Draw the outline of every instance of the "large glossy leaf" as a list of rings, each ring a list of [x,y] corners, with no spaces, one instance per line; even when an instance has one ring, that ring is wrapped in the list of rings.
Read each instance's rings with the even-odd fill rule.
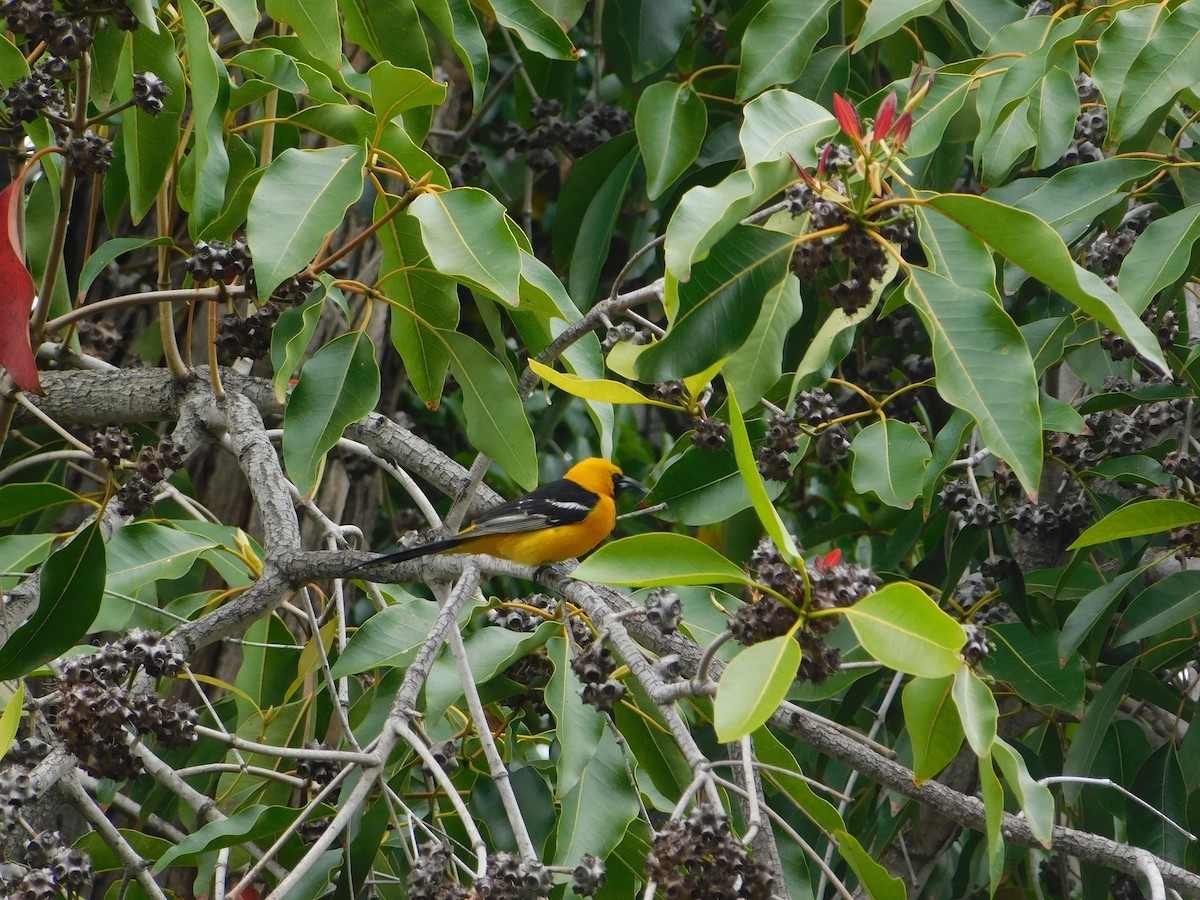
[[[984,671],[998,681],[1007,682],[1020,697],[1032,706],[1049,707],[1076,714],[1082,709],[1084,698],[1084,672],[1080,659],[1072,653],[1065,664],[1060,664],[1057,635],[1041,623],[1035,622],[1032,633],[1022,622],[998,624],[987,631],[995,650],[984,659]]]
[[[420,224],[410,216],[400,215],[391,219],[380,231],[381,260],[378,289],[400,306],[391,313],[390,339],[404,362],[407,375],[421,399],[431,408],[436,407],[440,400],[449,364],[449,355],[444,343],[435,333],[435,329],[452,329],[458,324],[459,300],[454,283],[435,269],[421,235]],[[377,204],[377,216],[383,215],[383,204],[396,202],[382,199]]]
[[[930,447],[913,425],[892,418],[872,424],[861,430],[852,441],[850,448],[853,460],[851,473],[854,490],[861,494],[874,493],[887,505],[908,510],[922,493],[925,471],[932,456]]]
[[[1064,775],[1091,776],[1093,764],[1102,744],[1105,733],[1111,726],[1113,719],[1124,697],[1134,670],[1136,659],[1132,659],[1115,672],[1110,670],[1102,688],[1090,700],[1065,756],[1062,769]],[[1078,783],[1070,782],[1063,785],[1064,800],[1068,803],[1073,803],[1077,800],[1081,787]]]
[[[778,512],[775,508],[757,467],[754,449],[751,444],[743,417],[734,392],[730,391],[728,398],[728,406],[735,457],[753,506],[765,531],[779,550],[787,564],[794,566],[803,565],[800,551]]]
[[[189,210],[188,230],[194,238],[218,216],[224,204],[229,163],[225,142],[224,129],[229,97],[229,75],[222,60],[212,47],[206,19],[195,0],[181,0],[189,64],[194,134],[194,146],[185,163],[192,182],[192,194],[183,205]]]
[[[635,125],[639,148],[647,170],[647,194],[651,200],[656,199],[685,172],[696,159],[707,131],[708,118],[705,103],[688,84],[663,81],[649,86],[639,99],[635,117]]]
[[[832,833],[840,854],[867,890],[868,896],[876,900],[905,900],[907,894],[903,880],[892,874],[870,853],[863,847],[859,840],[844,830],[837,830]]]
[[[1076,118],[1080,110],[1080,102],[1074,79],[1077,69],[1073,59],[1071,68],[1062,64],[1052,65],[1030,96],[1029,123],[1036,136],[1034,163],[1036,170],[1053,166],[1068,148],[1073,138]]]
[[[173,38],[165,29],[160,33],[139,29],[131,35],[122,55],[114,88],[114,99],[123,102],[132,100],[132,77],[135,72],[153,71],[169,86],[170,92],[164,101],[164,111],[153,117],[135,105],[123,110],[118,138],[128,185],[128,199],[131,218],[136,225],[151,208],[176,155],[184,106],[188,95]]]
[[[647,500],[649,504],[666,503],[668,508],[659,514],[664,519],[686,525],[704,525],[726,521],[735,514],[751,506],[750,496],[731,447],[727,445],[714,453],[691,447],[666,469],[654,485]],[[768,487],[768,494],[772,500],[780,494],[785,486],[784,482],[772,482]],[[756,429],[756,438],[761,436],[761,429]]]
[[[579,682],[571,670],[573,643],[563,637],[559,634],[552,637],[546,642],[546,651],[554,670],[544,690],[545,702],[555,721],[556,739],[561,748],[558,758],[558,789],[560,794],[572,790],[582,777],[593,755],[595,746],[605,728],[605,717],[579,700]]]
[[[950,0],[951,4],[965,22],[972,41],[977,48],[985,48],[997,32],[1010,23],[1020,20],[1023,16],[1023,8],[1010,0]]]
[[[460,188],[449,191],[424,194],[411,204],[409,212],[420,224],[424,243],[437,270],[469,286],[480,289],[512,306],[519,304],[521,263],[520,248],[506,225],[504,208],[491,194],[476,188]]]
[[[272,330],[270,357],[274,371],[273,384],[277,400],[281,403],[285,401],[293,375],[308,353],[308,348],[319,324],[325,305],[326,293],[322,287],[309,295],[301,306],[288,308],[280,316]]]
[[[144,585],[160,580],[168,581],[180,578],[190,569],[202,552],[217,546],[213,541],[202,536],[152,522],[135,522],[119,530],[107,544],[107,574],[106,592],[131,595]]]
[[[831,0],[797,3],[792,0],[767,0],[748,25],[742,39],[741,64],[738,77],[737,98],[743,100],[775,85],[790,83],[801,75],[816,44],[829,28],[829,13],[834,4]]]
[[[753,583],[744,571],[706,544],[685,535],[664,532],[643,534],[620,539],[602,546],[572,572],[572,578],[602,583],[650,587],[667,585]]]
[[[783,635],[745,648],[730,661],[722,674],[714,703],[714,723],[717,739],[722,742],[734,741],[754,731],[766,722],[783,701],[795,677],[802,658],[800,646],[792,635]]]
[[[967,230],[950,219],[930,213],[919,206],[913,210],[919,227],[919,238],[928,260],[928,267],[937,274],[957,284],[992,296],[996,295],[996,271],[992,254],[985,244]]]
[[[155,872],[162,872],[170,865],[196,859],[200,854],[225,847],[237,846],[279,834],[295,820],[297,810],[287,807],[256,804],[248,807],[228,817],[207,823],[188,836],[161,856],[155,867]]]
[[[647,382],[659,382],[688,376],[704,370],[731,354],[749,337],[759,314],[764,297],[785,278],[794,238],[788,235],[755,226],[736,226],[712,248],[709,256],[695,265],[690,280],[678,286],[678,307],[664,338],[642,353],[637,362],[638,377]]]
[[[100,607],[105,585],[106,553],[101,531],[94,521],[80,530],[70,542],[53,553],[41,570],[39,603],[32,617],[13,633],[0,648],[0,679],[18,678],[68,650],[86,633]]]
[[[538,466],[534,437],[515,387],[505,367],[479,343],[459,332],[439,331],[450,354],[450,362],[462,394],[467,436],[474,448],[494,459],[516,483],[529,490],[538,484]]]
[[[416,5],[449,42],[469,75],[472,87],[474,104],[478,105],[482,99],[490,67],[490,55],[477,18],[468,0],[416,0]]]
[[[257,289],[260,296],[268,296],[283,280],[300,271],[313,259],[329,234],[342,224],[347,210],[361,195],[363,186],[362,170],[366,159],[365,147],[336,146],[317,150],[288,149],[273,162],[256,187],[248,211],[247,239],[254,257]]]
[[[1087,529],[1067,549],[1076,549],[1125,538],[1163,532],[1200,522],[1200,506],[1188,501],[1164,498],[1159,498],[1133,502],[1115,510]]]
[[[341,31],[336,0],[266,0],[267,13],[275,20],[289,25],[309,50],[329,67],[339,67],[342,48]]]
[[[1110,140],[1118,141],[1137,132],[1150,117],[1158,113],[1181,91],[1195,84],[1195,72],[1200,68],[1200,7],[1190,2],[1176,8],[1151,34],[1147,43],[1141,48],[1125,76],[1116,105],[1111,108],[1109,134]]]
[[[1200,207],[1191,206],[1151,223],[1139,237],[1121,265],[1119,276],[1119,288],[1122,295],[1136,312],[1144,312],[1158,291],[1171,285],[1187,273],[1196,242],[1200,240]]]
[[[1060,171],[1013,204],[1017,208],[1033,214],[1057,231],[1067,240],[1073,240],[1083,230],[1089,227],[1095,218],[1124,200],[1131,185],[1150,176],[1163,166],[1158,160],[1113,157],[1083,166],[1076,166]]]
[[[585,379],[573,374],[560,372],[531,359],[528,364],[532,370],[547,382],[574,396],[606,403],[617,404],[651,405],[671,409],[679,409],[675,405],[643,396],[635,389],[621,382],[603,379]]]
[[[1004,181],[1030,150],[1037,144],[1037,134],[1029,122],[1030,99],[1026,97],[1021,99],[987,134],[987,141],[976,141],[975,154],[980,158],[983,180],[988,183],[998,183]]]
[[[425,32],[413,0],[339,0],[338,8],[344,19],[345,38],[367,50],[376,61],[387,61],[398,66],[417,69],[432,75],[433,68]],[[308,48],[301,42],[303,52],[310,55]],[[293,51],[294,56],[300,57],[299,51]],[[314,62],[324,65],[317,57]],[[415,178],[416,173],[409,170]]]
[[[1033,834],[1044,847],[1050,848],[1055,808],[1054,799],[1048,787],[1036,781],[1030,774],[1023,756],[1014,748],[1001,738],[996,738],[991,747],[993,757],[1017,799]]]
[[[1144,764],[1130,787],[1135,795],[1145,801],[1153,809],[1147,809],[1132,803],[1129,808],[1130,842],[1146,849],[1158,856],[1177,863],[1183,863],[1189,850],[1195,846],[1179,830],[1178,823],[1189,821],[1189,811],[1191,800],[1175,743],[1167,740]]]
[[[947,193],[930,199],[927,205],[958,222],[994,249],[1068,299],[1106,326],[1122,335],[1145,357],[1163,370],[1167,367],[1156,339],[1127,304],[1096,275],[1078,266],[1056,232],[1034,215],[978,196]]]
[[[985,826],[990,894],[994,896],[999,886],[1003,871],[1005,852],[1004,839],[1001,828],[1004,812],[1004,795],[1002,786],[995,770],[991,755],[979,755],[978,768],[980,779],[980,793],[985,807]]]
[[[114,238],[105,242],[90,255],[80,272],[77,293],[84,296],[100,274],[121,255],[139,249],[161,246],[171,246],[172,240],[168,237],[156,238]]]
[[[502,26],[513,29],[528,48],[553,59],[574,59],[578,52],[560,24],[532,0],[492,0],[491,5],[497,20]]]
[[[913,584],[896,582],[885,586],[856,604],[839,610],[847,618],[865,649],[886,666],[908,674],[933,678],[944,677],[957,671],[961,666],[959,652],[966,640],[962,626],[943,611],[921,590]]]
[[[912,266],[905,298],[917,309],[932,339],[938,391],[948,402],[967,411],[976,419],[988,448],[1007,461],[1029,493],[1037,492],[1043,459],[1037,380],[1029,350],[1016,324],[990,295],[954,283],[922,267]]]
[[[607,854],[621,841],[629,825],[638,815],[639,803],[628,774],[628,760],[610,729],[603,729],[588,748],[590,757],[573,786],[562,796],[556,830],[555,865],[574,866],[584,853]]]
[[[939,71],[928,93],[920,105],[914,112],[912,132],[906,144],[907,151],[914,157],[920,157],[933,152],[940,144],[950,123],[963,107],[977,81],[970,73]]]
[[[355,632],[344,650],[333,665],[333,675],[340,678],[384,666],[404,666],[427,637],[438,612],[437,605],[412,597],[391,605],[367,619]]]
[[[747,339],[729,358],[722,369],[723,378],[739,396],[753,400],[760,397],[781,377],[784,345],[791,328],[799,321],[803,310],[799,282],[794,276],[788,275],[766,294],[756,322]]]
[[[688,191],[681,200],[667,227],[664,249],[667,270],[680,281],[688,281],[694,263],[742,219],[797,178],[791,160],[781,158],[773,161],[762,162],[735,173],[714,186],[698,186]]]
[[[1059,639],[1058,656],[1060,664],[1073,654],[1094,628],[1121,597],[1129,586],[1141,573],[1138,570],[1120,574],[1110,581],[1086,594],[1071,611],[1063,625]]]
[[[318,350],[305,365],[287,406],[284,419],[283,456],[287,471],[301,493],[308,493],[316,486],[326,453],[338,442],[347,426],[373,410],[380,397],[380,375],[372,342],[365,334],[356,331],[339,336]]]
[[[907,22],[916,17],[930,15],[942,7],[944,0],[873,0],[867,8],[866,15],[855,42],[855,49],[859,51],[871,44],[896,32]]]
[[[965,735],[973,751],[980,757],[985,757],[990,753],[992,745],[996,738],[999,712],[990,688],[969,668],[963,665],[955,673],[952,694]]]
[[[0,485],[0,527],[13,526],[31,514],[59,506],[84,502],[83,498],[67,488],[48,482],[13,483]]]
[[[1165,8],[1157,4],[1146,4],[1119,9],[1109,27],[1100,36],[1096,61],[1091,74],[1094,81],[1100,89],[1109,109],[1116,105],[1124,87],[1127,74],[1153,32],[1166,17],[1168,12]]]
[[[379,121],[396,120],[402,113],[423,107],[440,105],[446,98],[446,85],[435,81],[428,75],[416,69],[398,67],[386,62],[379,62],[368,73],[375,113]]]
[[[936,776],[957,754],[965,737],[957,710],[951,696],[953,677],[948,675],[941,678],[915,678],[906,685],[902,693],[902,702],[905,722],[913,749],[913,776],[918,784]]]
[[[798,165],[806,167],[815,165],[817,158],[817,148],[822,141],[837,133],[838,127],[835,119],[826,109],[810,99],[788,90],[769,90],[747,103],[743,111],[744,119],[738,136],[748,166],[786,156],[792,157]]]

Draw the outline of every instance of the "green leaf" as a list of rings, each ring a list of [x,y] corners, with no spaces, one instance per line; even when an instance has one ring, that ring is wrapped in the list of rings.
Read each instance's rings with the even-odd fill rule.
[[[292,376],[308,353],[308,348],[318,326],[325,307],[323,286],[309,295],[301,306],[288,308],[281,313],[271,333],[270,358],[274,372],[273,383],[276,398],[281,403],[285,401]]]
[[[639,355],[636,367],[640,379],[647,382],[660,382],[696,374],[719,362],[738,348],[749,336],[758,317],[764,297],[785,278],[794,240],[793,236],[755,226],[737,225],[717,243],[706,258],[695,265],[690,280],[678,286],[678,308],[664,337]]]
[[[953,675],[940,678],[915,678],[906,685],[902,693],[902,703],[905,723],[913,748],[913,780],[918,784],[935,777],[956,757],[964,739],[962,725],[951,696]]]
[[[420,224],[424,244],[436,269],[471,287],[479,289],[515,308],[519,303],[521,264],[520,248],[505,222],[505,209],[492,195],[480,189],[467,187],[441,192],[421,194],[407,210]]]
[[[17,629],[0,648],[0,679],[18,678],[69,650],[86,634],[100,607],[105,585],[106,553],[101,531],[95,521],[79,530],[69,543],[55,551],[41,569],[39,603],[32,617]]]
[[[331,668],[334,676],[338,678],[357,674],[375,668],[406,665],[427,637],[439,610],[437,605],[414,597],[410,597],[371,616],[352,635],[346,647]]]
[[[526,47],[552,59],[574,60],[578,55],[578,51],[557,21],[531,0],[492,0],[491,5],[499,24],[516,32]]]
[[[790,634],[777,637],[745,648],[730,661],[721,676],[714,702],[714,724],[717,740],[724,743],[734,741],[754,731],[766,722],[783,701],[796,676],[802,657],[800,646]]]
[[[715,186],[697,186],[686,192],[668,223],[664,247],[667,271],[682,283],[688,280],[694,263],[753,210],[795,180],[795,169],[790,160],[781,158],[773,161],[761,162],[731,175]]]
[[[1196,72],[1200,67],[1200,7],[1186,3],[1176,8],[1152,33],[1125,75],[1115,106],[1110,107],[1109,141],[1118,142],[1136,133],[1152,116],[1157,114],[1182,91],[1194,85]]]
[[[1173,573],[1152,585],[1138,595],[1124,612],[1113,646],[1121,646],[1155,636],[1182,622],[1192,621],[1200,612],[1200,572],[1186,570]]]
[[[1100,36],[1096,61],[1091,74],[1104,97],[1106,104],[1110,109],[1116,105],[1123,89],[1129,70],[1155,29],[1166,16],[1167,10],[1155,4],[1123,8],[1119,10],[1111,23]]]
[[[589,757],[576,783],[562,796],[555,831],[556,842],[553,860],[556,865],[572,867],[584,853],[609,854],[621,841],[630,824],[638,816],[639,804],[628,774],[628,760],[610,729],[603,729],[588,749]]]
[[[655,73],[674,59],[693,19],[691,0],[659,0],[649,3],[639,0],[613,0],[603,4],[602,38],[605,49],[605,60],[626,84],[638,82]]]
[[[982,758],[987,758],[996,739],[999,714],[995,699],[987,685],[965,665],[960,665],[954,676],[952,694],[966,738],[975,753]]]
[[[1050,67],[1032,94],[1028,120],[1036,135],[1034,166],[1037,170],[1053,166],[1068,148],[1074,135],[1075,121],[1080,111],[1080,101],[1074,80],[1075,72],[1063,65],[1056,65]]]
[[[291,26],[304,45],[325,64],[335,69],[339,66],[342,56],[341,26],[339,20],[336,0],[266,0],[266,9],[271,18]]]
[[[1043,456],[1037,378],[1025,339],[1007,313],[990,295],[956,284],[921,267],[913,265],[905,298],[919,313],[932,339],[939,394],[948,402],[970,413],[976,420],[988,447],[1008,463],[1031,494],[1038,490]]]
[[[1130,186],[1150,176],[1162,168],[1161,161],[1113,157],[1082,166],[1070,167],[1059,172],[1013,204],[1015,208],[1031,213],[1041,219],[1069,242],[1092,225],[1093,220],[1125,199]]]
[[[1188,822],[1194,793],[1189,791],[1187,781],[1180,764],[1180,756],[1173,741],[1167,741],[1142,765],[1130,787],[1132,793],[1146,802],[1153,809],[1146,809],[1137,803],[1128,806],[1128,822],[1132,843],[1163,859],[1183,863],[1195,846],[1179,830],[1178,823]]]
[[[388,62],[379,62],[368,71],[375,114],[380,122],[394,121],[404,112],[418,108],[441,105],[446,99],[446,85],[435,81],[423,72],[415,69],[398,67]]]
[[[0,757],[7,755],[9,750],[12,746],[21,722],[25,692],[25,682],[21,681],[14,692],[9,696],[3,712],[0,716]]]
[[[550,638],[546,645],[547,655],[553,665],[553,673],[547,683],[543,694],[546,704],[554,718],[556,735],[560,748],[558,759],[558,790],[560,794],[572,790],[583,775],[605,728],[605,719],[598,711],[580,702],[578,681],[571,671],[572,643],[563,637],[559,635]]]
[[[316,486],[326,453],[336,445],[348,425],[362,418],[373,410],[380,397],[380,374],[371,340],[363,333],[355,331],[337,337],[319,349],[305,365],[284,413],[283,459],[289,475],[302,494],[309,494]]]
[[[1059,639],[1058,656],[1060,664],[1075,652],[1108,610],[1118,601],[1129,586],[1142,572],[1136,570],[1118,575],[1109,582],[1087,593],[1071,611],[1063,625]]]
[[[612,138],[571,166],[558,199],[552,235],[554,256],[560,267],[569,266],[569,288],[571,295],[586,304],[595,296],[603,267],[609,256],[614,230],[627,199],[628,186],[637,162],[636,135],[630,133]]]
[[[686,443],[686,449],[660,476],[647,499],[647,504],[667,503],[667,509],[659,514],[664,519],[686,525],[705,525],[724,521],[752,505],[746,483],[742,477],[734,454],[729,444],[714,453],[691,446],[691,439],[684,437],[676,448]],[[772,482],[767,493],[773,499],[783,492],[785,482]]]
[[[748,166],[790,155],[801,166],[811,166],[817,163],[817,145],[838,132],[838,125],[833,116],[816,102],[791,91],[781,89],[766,91],[745,105],[739,138]]]
[[[117,853],[105,842],[105,838],[97,831],[92,830],[85,833],[72,844],[75,848],[87,854],[91,861],[93,871],[97,873],[123,870],[126,864]],[[135,829],[117,829],[122,837],[134,850],[142,860],[155,861],[174,844],[169,840],[144,833]],[[136,896],[131,883],[128,897],[132,898]]]
[[[154,871],[160,873],[172,865],[195,861],[201,854],[222,848],[238,846],[277,835],[283,831],[296,819],[297,810],[283,806],[270,806],[257,804],[241,810],[230,817],[207,823],[163,854],[156,863]]]
[[[858,839],[845,830],[837,830],[832,833],[840,854],[867,890],[872,900],[905,900],[907,895],[904,883],[901,879],[890,874],[878,860],[864,849]]]
[[[478,685],[484,685],[505,671],[511,664],[543,647],[552,633],[562,633],[562,623],[543,619],[533,632],[512,631],[506,628],[480,628],[464,637],[464,643],[474,679]],[[463,685],[452,653],[445,652],[436,659],[424,686],[426,718],[432,723],[440,720],[448,708],[463,697]]]
[[[741,41],[741,58],[736,95],[737,100],[744,100],[774,85],[790,83],[800,77],[818,40],[828,31],[830,11],[834,0],[819,0],[799,4],[791,0],[766,0],[747,27]]]
[[[456,379],[462,392],[467,437],[473,447],[489,456],[502,466],[509,477],[528,491],[538,484],[538,462],[534,438],[515,386],[504,366],[480,344],[464,334],[450,331],[438,331],[445,342]]]
[[[746,426],[734,393],[731,389],[728,394],[728,406],[735,457],[753,506],[763,527],[783,556],[786,563],[792,566],[803,565],[800,552],[792,536],[772,503],[756,464],[754,449],[751,445]]]
[[[67,488],[48,482],[32,482],[30,483],[15,483],[0,485],[0,526],[12,526],[33,513],[68,504],[84,502],[82,497]]]
[[[643,534],[620,539],[602,546],[572,572],[571,577],[580,580],[619,585],[653,586],[728,583],[754,584],[745,572],[711,547],[692,537],[665,532]]]
[[[965,634],[961,625],[944,612],[921,590],[913,584],[898,582],[889,584],[850,607],[841,608],[837,611],[846,616],[863,646],[873,657],[885,665],[898,671],[919,676],[938,678],[957,672],[961,665],[959,652],[965,642]]]
[[[85,296],[95,280],[107,267],[123,254],[148,247],[171,246],[173,242],[171,238],[166,236],[155,238],[114,238],[105,242],[90,255],[80,272],[77,292],[77,296]]]
[[[990,893],[994,897],[1003,874],[1005,853],[1004,838],[1001,829],[1004,811],[1004,796],[1002,787],[989,754],[978,758],[978,769],[980,777],[980,790],[984,804]]]
[[[256,2],[252,0],[214,0],[214,5],[223,11],[240,39],[244,43],[252,43],[259,20],[259,13]]]
[[[1146,228],[1122,263],[1119,274],[1119,290],[1133,310],[1140,313],[1144,312],[1159,291],[1175,283],[1187,273],[1196,242],[1200,239],[1200,208],[1191,206],[1155,221]]]
[[[733,391],[745,398],[759,398],[782,376],[784,344],[791,329],[799,321],[803,311],[799,280],[794,276],[789,274],[766,294],[756,322],[747,339],[728,359],[722,369],[723,378]]]
[[[255,189],[248,211],[247,239],[254,257],[257,291],[261,297],[269,296],[279,284],[308,265],[321,247],[328,235],[342,224],[347,210],[361,196],[363,184],[362,170],[366,160],[365,148],[360,146],[337,146],[316,150],[288,149],[272,162]]]
[[[1067,549],[1072,550],[1126,538],[1164,532],[1200,522],[1200,506],[1184,500],[1162,498],[1136,501],[1115,510],[1084,531]]]
[[[414,68],[429,74],[433,73],[429,44],[413,0],[339,0],[338,7],[344,18],[345,39],[361,46],[377,61],[387,61],[399,66]],[[410,174],[417,178],[417,173],[409,169]],[[299,53],[293,50],[293,55],[299,57]],[[306,53],[308,48],[301,44]]]
[[[1115,672],[1109,671],[1108,677],[1103,686],[1086,706],[1083,717],[1064,758],[1062,769],[1064,775],[1091,777],[1095,760],[1105,736],[1124,697],[1137,660],[1130,660]],[[1074,804],[1077,800],[1082,786],[1078,783],[1068,782],[1063,785],[1064,802]]]
[[[913,209],[919,228],[919,237],[932,271],[958,285],[996,297],[996,271],[991,252],[983,242],[957,223],[943,216],[931,215],[919,206]]]
[[[929,198],[927,205],[956,221],[1004,256],[1077,305],[1081,309],[1124,337],[1145,357],[1165,372],[1167,367],[1156,339],[1129,306],[1095,274],[1078,266],[1057,233],[1037,217],[1018,209],[973,195],[947,194]]]
[[[456,286],[449,278],[436,271],[423,241],[419,222],[410,216],[400,215],[391,219],[380,231],[381,262],[378,289],[401,308],[391,310],[390,332],[393,345],[399,353],[414,389],[429,408],[436,407],[441,398],[449,363],[449,355],[443,341],[438,338],[435,329],[454,329],[458,322],[460,307]],[[376,219],[385,214],[384,205],[395,201],[381,197],[376,206]]]
[[[928,94],[914,113],[912,132],[906,144],[906,150],[911,157],[920,157],[931,153],[941,145],[945,133],[951,122],[963,107],[976,84],[976,79],[972,73],[963,73],[938,71]]]
[[[647,170],[647,195],[654,201],[689,168],[698,155],[707,131],[708,118],[705,103],[689,85],[662,80],[648,87],[639,99],[635,116],[635,126],[639,148]]]
[[[1021,754],[1002,739],[997,737],[991,747],[993,757],[1017,799],[1035,837],[1044,847],[1050,848],[1055,807],[1054,800],[1049,788],[1033,779]]]
[[[185,165],[191,174],[192,194],[180,203],[191,213],[188,222],[189,234],[194,238],[218,216],[224,204],[229,170],[229,158],[226,150],[224,128],[229,98],[229,76],[224,63],[211,46],[207,20],[195,0],[183,0],[182,6],[190,79],[194,133],[194,143]]]
[[[975,151],[980,160],[984,180],[991,183],[1002,182],[1007,179],[1011,172],[1025,157],[1026,153],[1036,145],[1037,136],[1029,121],[1030,100],[1026,96],[1005,116],[988,135],[986,142],[977,142]]]
[[[870,44],[896,32],[907,22],[917,17],[930,15],[940,9],[945,0],[873,0],[867,8],[866,15],[854,44],[856,52],[860,52]]]
[[[170,168],[175,161],[185,100],[189,97],[173,38],[165,29],[161,32],[139,29],[132,33],[121,57],[114,89],[114,99],[122,103],[132,100],[132,75],[140,71],[153,71],[169,86],[170,92],[164,101],[164,110],[155,117],[132,105],[122,112],[118,140],[128,184],[128,199],[131,218],[134,224],[139,223],[152,206]]]
[[[473,91],[473,102],[476,109],[482,100],[490,68],[490,55],[477,18],[468,0],[416,0],[416,5],[429,19],[434,26],[450,43],[469,76]]]
[[[873,491],[884,504],[908,510],[922,493],[925,472],[932,455],[930,447],[913,425],[893,419],[871,423],[855,436],[850,448],[853,460],[851,473],[854,490],[862,495]]]
[[[951,4],[965,22],[972,41],[977,48],[985,48],[994,35],[1005,26],[1023,18],[1023,8],[1010,0],[951,0]]]
[[[132,523],[114,533],[107,545],[107,573],[106,593],[132,595],[142,587],[156,581],[173,581],[184,576],[203,552],[218,546],[212,539],[149,521]]]
[[[1050,707],[1070,713],[1079,713],[1083,708],[1085,685],[1084,671],[1078,655],[1070,655],[1065,665],[1060,664],[1057,634],[1040,622],[1035,622],[1032,633],[1021,622],[994,625],[988,629],[988,636],[994,644],[994,651],[984,658],[983,667],[988,675],[999,681],[1008,683],[1020,697],[1032,706]]]

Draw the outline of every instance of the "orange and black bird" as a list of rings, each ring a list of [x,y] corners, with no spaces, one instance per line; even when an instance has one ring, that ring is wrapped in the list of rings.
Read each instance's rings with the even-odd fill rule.
[[[540,566],[584,555],[600,544],[614,530],[617,513],[614,497],[620,490],[630,488],[644,489],[638,482],[624,475],[619,467],[605,459],[593,457],[580,462],[567,471],[563,478],[540,487],[517,499],[505,502],[481,514],[468,526],[454,536],[387,554],[361,565],[371,565],[404,561],[432,554],[447,553],[485,554],[526,565]]]

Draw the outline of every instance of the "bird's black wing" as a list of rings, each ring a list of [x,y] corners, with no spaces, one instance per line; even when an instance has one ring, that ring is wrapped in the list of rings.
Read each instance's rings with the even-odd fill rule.
[[[480,514],[464,533],[472,537],[532,531],[580,522],[589,514],[600,500],[596,494],[567,479],[562,479],[536,489],[520,498],[503,503]]]

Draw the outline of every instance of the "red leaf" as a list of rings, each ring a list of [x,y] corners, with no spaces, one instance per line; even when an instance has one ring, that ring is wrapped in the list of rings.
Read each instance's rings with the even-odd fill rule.
[[[902,113],[897,120],[893,129],[893,139],[896,144],[903,145],[907,140],[910,135],[913,125],[913,118],[912,111],[909,110]]]
[[[18,387],[32,393],[43,394],[30,341],[29,318],[35,294],[33,281],[24,264],[18,228],[22,182],[16,181],[0,192],[0,224],[5,228],[5,239],[0,239],[0,366],[6,369]]]
[[[891,90],[879,108],[872,131],[872,140],[878,141],[887,136],[895,119],[898,100],[895,92]]]
[[[816,567],[820,569],[828,569],[836,566],[841,562],[842,556],[842,551],[836,547],[823,557],[818,557],[815,559]]]
[[[861,140],[862,136],[861,125],[857,111],[851,103],[835,92],[833,96],[833,105],[836,118],[844,133],[856,140]]]

